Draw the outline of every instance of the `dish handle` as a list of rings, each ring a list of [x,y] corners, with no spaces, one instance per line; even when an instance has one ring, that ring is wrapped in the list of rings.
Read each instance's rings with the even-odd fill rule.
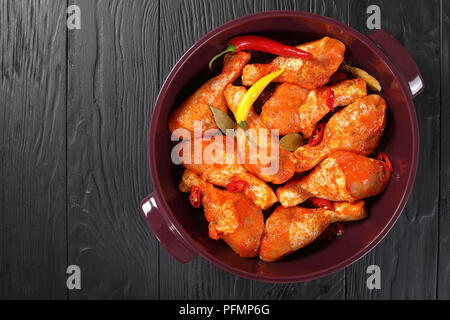
[[[409,86],[413,98],[419,95],[424,89],[424,82],[419,69],[407,50],[391,35],[387,32],[379,29],[374,31],[368,36],[390,59],[399,69]]]
[[[153,194],[150,194],[140,202],[141,211],[148,225],[161,245],[178,261],[182,263],[187,263],[196,257],[196,254],[191,251],[184,243],[185,243],[175,226],[165,218],[161,211]]]

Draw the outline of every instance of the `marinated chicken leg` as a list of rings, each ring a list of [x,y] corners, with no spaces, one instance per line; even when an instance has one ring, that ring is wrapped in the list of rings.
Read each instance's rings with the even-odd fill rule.
[[[340,82],[330,86],[311,90],[303,104],[298,108],[299,128],[298,132],[301,132],[304,138],[309,138],[320,120],[331,111],[329,106],[327,104],[327,93],[329,88],[334,92],[334,97],[333,108],[342,106],[346,106],[367,95],[366,84],[362,79],[352,79]]]
[[[339,151],[334,153],[317,166],[311,173],[297,181],[293,181],[286,184],[277,189],[276,193],[281,204],[285,207],[292,207],[302,203],[311,197],[316,197],[326,199],[332,201],[348,201],[350,202],[374,196],[382,192],[385,188],[389,180],[391,174],[383,165],[381,161],[373,159],[347,151]]]
[[[285,71],[274,81],[279,82],[287,82],[296,84],[307,89],[314,89],[322,86],[327,83],[332,74],[338,69],[343,60],[345,49],[345,45],[338,40],[329,37],[325,37],[319,40],[297,46],[298,48],[311,53],[313,57],[310,59],[303,59],[277,56],[270,64],[249,64],[244,67],[242,78],[242,82],[244,86],[250,86],[264,76],[272,72],[285,68]]]
[[[354,221],[366,218],[366,211],[364,207],[364,200],[351,203],[347,202],[338,202],[334,203],[334,210],[316,209],[311,209],[300,207],[294,207],[290,208],[278,207],[266,221],[263,235],[259,252],[259,256],[261,260],[269,262],[276,261],[289,254],[311,243],[317,239],[330,224],[340,221]]]
[[[301,132],[305,138],[309,138],[320,120],[331,111],[327,104],[327,92],[329,88],[333,90],[334,94],[333,108],[348,105],[366,95],[366,83],[360,79],[353,79],[340,82],[327,87],[323,87],[312,90],[308,90],[294,84],[287,83],[283,83],[278,86],[270,99],[264,105],[260,117],[267,128],[272,129],[278,129],[281,136],[291,133],[296,133]]]
[[[192,186],[196,186],[202,190],[202,201],[206,218],[209,223],[209,233],[211,238],[216,239],[222,238],[237,254],[243,257],[253,257],[257,256],[264,227],[264,218],[261,210],[254,205],[247,197],[240,193],[233,193],[216,188],[211,184],[202,179],[193,172],[189,170],[185,170],[179,186],[180,191],[185,192],[191,192]]]
[[[269,182],[276,184],[280,184],[285,182],[291,178],[295,172],[296,160],[292,153],[279,147],[277,138],[271,134],[271,130],[267,129],[257,114],[251,109],[247,117],[247,128],[245,132],[242,128],[238,128],[237,133],[237,141],[239,154],[247,170],[263,180]],[[232,112],[235,113],[240,102],[246,93],[245,87],[240,87],[229,85],[225,90],[225,95],[227,103]]]
[[[265,126],[269,129],[278,129],[280,137],[281,136],[291,133],[296,133],[300,131],[300,120],[298,112],[300,107],[304,102],[310,91],[294,84],[288,83],[282,83],[277,87],[269,100],[263,105],[260,117]]]
[[[210,106],[214,107],[226,112],[227,108],[225,99],[223,95],[224,90],[227,85],[233,83],[241,74],[243,68],[248,62],[250,58],[250,53],[242,51],[238,53],[225,55],[223,69],[222,73],[206,82],[192,95],[186,100],[171,114],[168,125],[171,132],[179,128],[183,128],[193,132],[194,128],[194,121],[201,121],[202,131],[203,132],[209,129],[218,129],[214,117],[211,111]]]
[[[384,99],[377,95],[370,95],[360,99],[347,107],[339,111],[331,117],[325,127],[322,141],[316,146],[305,145],[298,148],[294,153],[297,159],[297,172],[302,172],[310,170],[329,155],[337,151],[342,150],[351,151],[360,154],[367,155],[373,152],[376,148],[385,128],[386,119],[385,115],[386,111],[386,103]]]
[[[204,179],[217,186],[226,187],[232,182],[241,180],[249,184],[244,188],[243,193],[254,202],[256,206],[262,209],[267,209],[278,200],[272,189],[264,182],[247,171],[242,163],[238,159],[236,143],[234,139],[220,134],[209,139],[198,139],[191,141],[185,141],[180,144],[180,154],[183,165],[188,169],[199,175]],[[190,150],[190,154],[186,155],[183,150]]]

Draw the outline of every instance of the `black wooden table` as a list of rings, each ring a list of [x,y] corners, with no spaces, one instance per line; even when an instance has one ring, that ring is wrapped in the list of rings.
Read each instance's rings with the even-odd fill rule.
[[[379,299],[399,298],[450,299],[450,110],[450,70],[449,59],[450,37],[450,0],[444,0],[333,0],[133,0],[45,0],[0,0],[0,189],[0,298],[48,298],[67,299],[88,298],[235,299]],[[381,10],[381,26],[403,43],[418,64],[426,83],[426,91],[415,100],[421,138],[420,163],[415,186],[406,208],[391,232],[374,250],[345,270],[322,279],[305,283],[282,285],[254,282],[231,275],[200,258],[184,265],[177,262],[161,247],[146,225],[138,209],[139,201],[152,191],[147,161],[147,134],[154,101],[165,78],[178,59],[192,44],[209,31],[229,20],[255,12],[271,10],[302,10],[322,14],[343,22],[366,34],[371,32],[366,25],[368,5],[377,4]],[[81,266],[82,290],[67,290],[67,265]],[[367,267],[373,263],[381,267],[381,290],[367,290]],[[69,5],[78,5],[81,10],[81,29],[67,29],[67,9]]]

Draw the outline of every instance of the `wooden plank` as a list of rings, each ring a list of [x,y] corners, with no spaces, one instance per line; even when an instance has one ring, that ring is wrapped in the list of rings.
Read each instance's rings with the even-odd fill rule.
[[[349,276],[347,280],[348,298],[354,299],[432,299],[436,297],[438,237],[439,184],[440,130],[440,107],[437,102],[440,98],[440,83],[439,44],[439,1],[395,1],[381,0],[359,1],[351,0],[349,9],[351,26],[366,34],[371,33],[366,27],[366,10],[369,5],[378,5],[381,10],[381,27],[390,33],[401,42],[412,56],[421,70],[426,86],[425,92],[414,100],[420,129],[420,161],[414,188],[406,208],[394,227],[383,241],[369,254],[349,268]],[[368,290],[366,286],[366,267],[374,263],[381,267],[381,290]]]
[[[147,163],[147,140],[149,120],[157,91],[158,67],[158,29],[159,23],[158,0],[138,1],[105,1],[71,0],[70,4],[78,5],[81,9],[81,30],[69,30],[68,60],[68,186],[69,263],[80,265],[82,276],[82,291],[70,291],[70,298],[112,298],[116,299],[131,298],[158,298],[158,244],[138,210],[140,200],[152,190]]]
[[[61,1],[10,1],[0,1],[0,128],[0,151],[1,159],[0,178],[1,184],[0,213],[0,299],[63,299],[67,297],[66,284],[66,141],[65,137],[66,125],[66,44],[65,3]]]
[[[311,5],[312,0],[259,0],[255,0],[255,11],[261,11],[284,10],[291,10],[310,11]]]
[[[251,13],[253,9],[253,1],[230,0],[200,0],[173,0],[160,2],[160,79],[160,85],[176,62],[189,47],[208,32],[229,20]],[[166,299],[250,299],[250,281],[237,277],[218,268],[199,257],[186,264],[180,264],[163,249],[160,250],[160,298]]]
[[[312,0],[312,5],[311,12],[325,16],[329,17],[336,20],[346,24],[348,23],[348,0],[336,0],[332,1],[324,0]]]
[[[449,106],[450,96],[450,92],[445,89],[441,91],[441,159],[440,182],[440,198],[439,239],[438,282],[437,299],[450,299],[450,253],[449,249],[450,243],[450,235],[448,231],[450,223],[450,151],[448,147],[450,144],[450,129],[448,126],[450,119],[450,110]],[[446,84],[450,83],[450,40],[448,36],[450,32],[450,1],[441,1],[441,31],[440,29],[441,50],[440,54],[441,60],[441,80],[442,88]]]
[[[345,271],[343,270],[327,277],[308,282],[293,284],[273,284],[253,282],[253,298],[258,299],[343,299],[345,296]],[[304,1],[268,1],[263,2],[264,10],[294,10],[309,11],[327,16],[345,22],[347,21],[347,0],[325,1],[320,0]]]

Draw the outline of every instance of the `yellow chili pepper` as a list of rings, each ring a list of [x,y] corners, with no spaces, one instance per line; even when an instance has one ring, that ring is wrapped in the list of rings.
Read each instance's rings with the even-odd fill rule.
[[[269,74],[260,79],[250,87],[243,99],[241,101],[236,111],[235,117],[238,124],[246,120],[249,112],[252,106],[257,99],[270,82],[272,82],[276,78],[282,73],[284,72],[284,68],[275,72]]]

